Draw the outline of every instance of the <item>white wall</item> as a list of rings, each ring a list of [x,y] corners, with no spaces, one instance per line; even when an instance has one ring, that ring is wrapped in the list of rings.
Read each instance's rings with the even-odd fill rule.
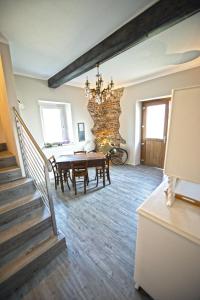
[[[126,140],[129,153],[129,164],[138,164],[138,137],[135,133],[136,127],[136,120],[139,120],[137,103],[140,100],[151,98],[166,96],[171,94],[172,89],[198,85],[200,84],[200,67],[185,71],[162,77],[139,84],[125,88],[124,93],[121,99],[121,105],[122,113],[120,117],[120,132],[123,138]]]
[[[78,141],[78,137],[77,122],[85,122],[86,140],[90,140],[94,138],[91,133],[91,129],[93,125],[93,123],[87,109],[87,100],[84,95],[83,89],[64,85],[58,88],[54,89],[47,86],[47,81],[29,78],[23,76],[15,75],[15,79],[17,96],[24,106],[24,109],[21,110],[21,114],[26,124],[30,130],[36,140],[41,147],[45,145],[44,144],[42,133],[42,129],[39,106],[38,100],[54,101],[58,102],[69,103],[71,104],[72,118],[75,149],[81,149],[84,142],[80,143]]]
[[[78,143],[77,130],[77,122],[84,122],[86,130],[86,140],[91,140],[93,137],[90,130],[93,126],[93,122],[87,110],[87,100],[84,95],[83,89],[68,86],[64,85],[56,89],[48,88],[46,81],[34,79],[16,75],[15,78],[16,84],[17,96],[24,105],[24,110],[21,111],[23,118],[30,129],[33,135],[41,146],[44,144],[41,129],[41,123],[39,109],[38,100],[43,100],[65,102],[71,103],[74,134],[75,138],[75,149],[81,148],[82,144]],[[138,124],[140,123],[140,111],[139,100],[166,96],[171,94],[172,89],[198,85],[200,84],[200,67],[185,71],[184,71],[152,80],[125,88],[121,101],[121,106],[122,112],[120,116],[120,132],[123,138],[126,140],[129,153],[129,163],[134,165],[139,163],[139,144],[140,140]],[[137,130],[137,134],[135,134],[136,128]]]

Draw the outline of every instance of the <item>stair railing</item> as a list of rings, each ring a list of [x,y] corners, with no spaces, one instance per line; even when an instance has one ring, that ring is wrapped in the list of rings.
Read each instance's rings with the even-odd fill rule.
[[[48,209],[50,213],[52,222],[53,230],[56,235],[58,234],[55,216],[51,187],[49,174],[52,170],[52,166],[39,146],[32,135],[21,117],[15,107],[13,107],[15,117],[18,136],[25,170],[26,176],[32,178],[37,189],[40,191],[42,200]]]

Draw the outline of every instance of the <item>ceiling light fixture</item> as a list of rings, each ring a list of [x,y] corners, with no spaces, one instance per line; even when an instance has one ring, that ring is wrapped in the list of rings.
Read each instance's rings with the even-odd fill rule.
[[[90,99],[95,98],[95,102],[98,104],[101,104],[106,100],[112,95],[112,91],[114,86],[114,81],[113,83],[112,77],[110,82],[107,87],[108,88],[103,88],[103,81],[102,76],[99,72],[99,64],[96,65],[97,69],[97,71],[96,78],[97,76],[96,84],[96,88],[91,89],[90,87],[90,83],[87,77],[85,84],[85,96]]]

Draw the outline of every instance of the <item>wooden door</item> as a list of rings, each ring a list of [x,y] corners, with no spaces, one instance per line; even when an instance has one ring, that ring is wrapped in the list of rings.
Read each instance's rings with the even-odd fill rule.
[[[145,101],[142,104],[142,123],[141,146],[141,164],[163,168],[164,166],[164,162],[166,143],[168,123],[169,103],[170,98],[166,98],[168,99]]]

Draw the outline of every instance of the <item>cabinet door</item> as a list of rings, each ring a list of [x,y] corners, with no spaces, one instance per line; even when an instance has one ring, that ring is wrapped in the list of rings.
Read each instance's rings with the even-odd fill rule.
[[[200,183],[200,85],[199,87],[195,87],[176,90],[173,93],[172,106],[167,146],[166,152],[165,169],[165,173],[170,176],[172,176],[186,180],[196,183]]]

